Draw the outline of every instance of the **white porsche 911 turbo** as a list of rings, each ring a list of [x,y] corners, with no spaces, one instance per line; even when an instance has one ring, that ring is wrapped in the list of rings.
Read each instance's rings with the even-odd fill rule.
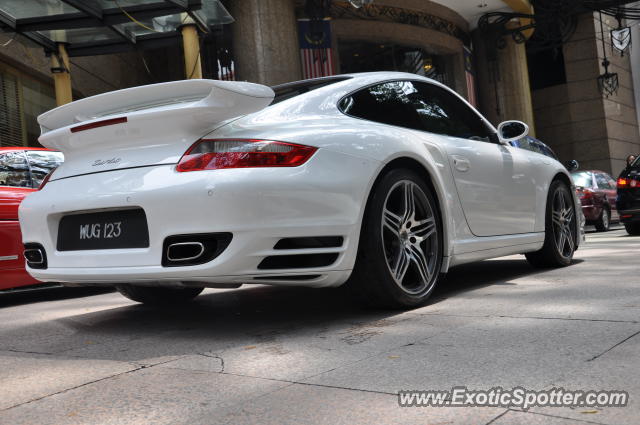
[[[198,80],[171,82],[111,92],[61,106],[40,116],[42,145],[64,152],[66,161],[50,175],[41,190],[28,196],[19,208],[28,271],[37,279],[75,285],[115,285],[123,295],[140,302],[168,303],[194,298],[205,287],[236,287],[242,284],[300,285],[314,287],[333,287],[348,283],[369,302],[390,307],[410,307],[423,304],[448,268],[464,263],[513,254],[524,254],[532,265],[544,267],[568,266],[584,234],[579,205],[568,171],[554,158],[509,145],[529,132],[524,122],[510,121],[495,128],[455,92],[434,81],[412,74],[381,72],[337,76],[291,83],[271,88],[253,83]]]

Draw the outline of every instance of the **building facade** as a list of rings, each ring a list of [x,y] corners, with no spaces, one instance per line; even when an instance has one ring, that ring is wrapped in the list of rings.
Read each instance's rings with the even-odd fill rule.
[[[496,123],[505,117],[527,121],[535,132],[525,46],[508,40],[506,49],[497,54],[493,63],[478,61],[491,46],[485,46],[485,41],[476,28],[479,17],[488,12],[503,10],[530,13],[531,7],[527,0],[495,0],[482,2],[411,0],[377,0],[364,8],[355,8],[346,1],[333,1],[327,9],[322,11],[323,28],[309,28],[310,12],[305,2],[297,0],[227,0],[226,4],[236,21],[232,26],[234,51],[238,79],[270,84],[277,84],[298,79],[330,74],[382,70],[404,71],[428,76],[446,84],[480,108]],[[325,51],[314,50],[311,54],[304,49],[313,37],[320,38]],[[498,77],[485,71],[488,66],[503,71]]]
[[[500,46],[478,28],[478,19],[487,12],[500,11],[532,13],[529,0],[487,0],[480,2],[464,0],[376,0],[368,6],[356,8],[344,0],[307,2],[302,0],[221,0],[235,21],[206,36],[201,34],[199,51],[202,61],[204,78],[237,79],[272,85],[307,78],[343,73],[382,70],[404,71],[427,76],[443,82],[465,97],[495,124],[512,118],[530,124],[531,132],[552,147],[563,161],[577,159],[586,168],[598,168],[615,174],[619,172],[627,155],[640,153],[639,111],[636,105],[640,97],[640,71],[639,58],[640,43],[634,43],[632,52],[624,57],[608,53],[614,69],[620,76],[620,88],[614,95],[604,96],[598,89],[597,78],[602,72],[603,53],[598,18],[590,14],[581,17],[576,34],[559,50],[527,55],[526,43],[517,43],[510,37],[504,38]],[[55,105],[50,60],[39,47],[20,37],[11,42],[8,34],[0,34],[0,54],[0,144],[35,144],[38,132],[35,117]],[[185,78],[181,40],[160,49],[90,57],[72,57],[70,62],[74,99],[137,85]],[[640,36],[637,24],[633,29],[636,42]],[[310,2],[323,7],[310,9]],[[607,21],[604,26],[611,27],[615,23]]]
[[[615,18],[604,16],[601,27],[598,14],[585,14],[579,18],[577,30],[568,42],[560,49],[541,56],[529,57],[529,63],[538,59],[543,69],[539,69],[532,64],[532,93],[535,122],[539,137],[550,145],[562,159],[576,158],[584,169],[597,169],[605,171],[616,177],[624,167],[627,156],[640,153],[640,134],[638,130],[638,110],[636,106],[638,91],[640,87],[640,70],[637,65],[640,60],[640,50],[627,51],[624,56],[612,49],[610,33],[617,25]],[[597,79],[605,71],[602,65],[605,55],[611,63],[610,71],[618,74],[619,87],[614,94],[606,95],[600,91]],[[552,68],[551,79],[544,72],[544,67]]]

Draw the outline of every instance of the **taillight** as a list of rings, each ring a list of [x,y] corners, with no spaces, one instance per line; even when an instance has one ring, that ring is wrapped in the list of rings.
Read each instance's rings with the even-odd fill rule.
[[[49,181],[54,172],[55,172],[56,168],[54,168],[47,174],[41,182],[39,186],[38,190],[42,190]]]
[[[302,165],[316,152],[317,148],[289,143],[264,140],[232,139],[203,139],[194,144],[183,156],[177,166],[177,171],[183,172],[232,168],[279,167],[296,167]]]
[[[636,179],[632,178],[619,178],[617,181],[617,188],[619,189],[632,188],[636,188],[636,187],[640,188],[640,181]]]
[[[584,202],[592,199],[594,194],[593,190],[586,188],[578,187],[577,189],[577,193],[583,204]]]

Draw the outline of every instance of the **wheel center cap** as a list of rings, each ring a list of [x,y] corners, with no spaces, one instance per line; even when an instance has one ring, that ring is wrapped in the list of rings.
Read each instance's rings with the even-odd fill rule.
[[[400,234],[400,238],[403,242],[407,242],[409,238],[409,235],[407,231],[402,231]]]

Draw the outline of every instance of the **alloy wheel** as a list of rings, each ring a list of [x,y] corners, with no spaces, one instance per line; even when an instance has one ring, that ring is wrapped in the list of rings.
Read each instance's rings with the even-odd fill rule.
[[[610,220],[608,211],[605,209],[603,209],[602,216],[602,222],[604,229],[608,229],[610,224]]]
[[[555,244],[559,254],[564,258],[571,258],[575,250],[575,211],[567,190],[558,189],[554,196],[552,212],[553,228]]]
[[[435,276],[440,272],[436,269],[438,262],[439,236],[434,209],[424,191],[415,183],[409,180],[401,180],[390,189],[385,200],[381,223],[382,242],[388,268],[396,284],[406,293],[413,296],[420,296],[429,292],[435,283]]]

